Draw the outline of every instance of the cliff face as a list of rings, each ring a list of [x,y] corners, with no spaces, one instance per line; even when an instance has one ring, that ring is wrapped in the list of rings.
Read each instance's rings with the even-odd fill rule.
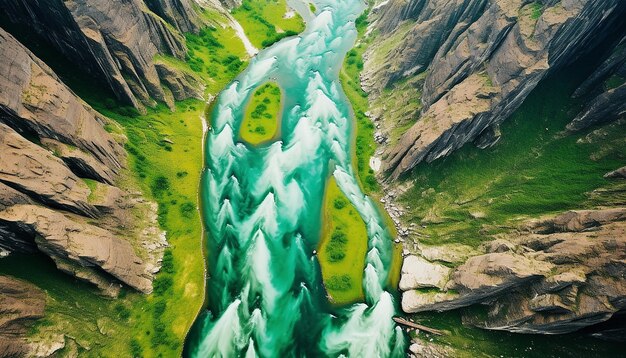
[[[497,126],[517,108],[540,81],[555,70],[571,63],[591,49],[607,40],[607,35],[622,29],[620,20],[626,13],[626,4],[616,0],[598,2],[583,0],[532,2],[528,1],[464,0],[449,1],[429,0],[398,1],[392,0],[377,7],[371,16],[372,30],[378,33],[366,56],[363,85],[375,99],[387,88],[398,82],[419,76],[425,76],[415,90],[421,92],[422,110],[414,115],[419,118],[384,155],[384,168],[394,178],[410,170],[421,161],[431,161],[446,155],[468,142],[475,141],[483,147],[493,144],[497,137]],[[379,115],[385,117],[384,109]]]
[[[0,4],[11,21],[17,24],[27,24],[65,56],[88,73],[106,83],[119,99],[138,108],[154,104],[154,100],[165,102],[173,107],[173,101],[191,97],[201,98],[200,84],[193,78],[174,68],[169,68],[166,75],[155,66],[154,57],[158,54],[170,56],[184,60],[186,52],[182,32],[196,32],[202,22],[191,2],[187,0],[147,1],[138,0],[118,2],[96,0],[48,1],[1,0]],[[172,82],[180,84],[179,88],[173,88]],[[170,81],[171,77],[175,77],[178,81]]]
[[[59,79],[54,72],[9,34],[0,29],[0,131],[0,248],[4,251],[40,251],[51,257],[60,269],[99,286],[106,293],[115,295],[120,288],[111,282],[122,282],[143,292],[150,292],[152,288],[151,280],[161,254],[164,243],[156,228],[155,208],[131,192],[132,188],[121,189],[114,186],[124,169],[125,153],[120,142],[125,138],[115,138],[102,127],[111,123],[78,98]],[[141,213],[148,219],[132,222],[133,213]],[[155,250],[149,255],[141,243],[152,245]],[[98,228],[89,222],[93,219],[98,219]],[[136,249],[128,239],[136,240]]]

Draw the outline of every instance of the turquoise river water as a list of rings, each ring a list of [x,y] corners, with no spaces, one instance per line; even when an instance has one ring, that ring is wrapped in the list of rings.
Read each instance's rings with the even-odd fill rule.
[[[299,357],[306,356],[387,357],[405,355],[405,336],[392,320],[397,308],[393,296],[385,290],[391,258],[392,241],[375,204],[362,193],[350,161],[353,126],[350,104],[342,91],[338,76],[344,57],[356,40],[355,20],[366,7],[360,0],[315,0],[316,14],[308,19],[305,31],[299,36],[284,40],[260,52],[241,75],[220,94],[211,114],[212,122],[206,141],[206,162],[202,186],[204,219],[207,232],[208,288],[208,309],[200,315],[186,344],[186,355],[192,357]],[[322,283],[319,264],[315,255],[322,227],[321,212],[325,187],[329,175],[333,175],[341,189],[358,211],[368,228],[368,249],[363,282],[365,301],[338,310],[329,305]],[[255,89],[268,81],[276,81],[284,91],[281,140],[257,147],[245,145],[237,139],[247,103]]]

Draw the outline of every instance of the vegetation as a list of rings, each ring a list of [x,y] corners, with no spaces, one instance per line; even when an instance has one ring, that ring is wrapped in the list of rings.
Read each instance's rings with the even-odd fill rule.
[[[304,30],[304,23],[301,17],[297,13],[289,11],[285,0],[244,0],[241,6],[233,10],[232,14],[243,27],[247,36],[255,47],[267,47],[280,40],[286,37],[296,35]]]
[[[539,2],[537,1],[531,4],[531,19],[536,20],[538,20],[541,16],[543,12],[543,5]]]
[[[611,90],[621,86],[625,83],[626,83],[626,78],[624,78],[618,75],[613,75],[606,81],[605,86],[607,90]]]
[[[332,177],[328,182],[324,202],[324,224],[322,238],[320,242],[318,256],[326,289],[333,303],[342,305],[363,299],[362,279],[367,249],[367,233],[365,224],[356,210],[341,191]]]
[[[363,91],[360,85],[360,74],[363,68],[363,63],[362,56],[368,44],[362,41],[349,51],[344,62],[343,68],[340,73],[340,80],[347,97],[352,105],[357,127],[355,143],[356,147],[356,167],[361,186],[366,194],[377,192],[381,189],[374,175],[374,171],[369,167],[369,160],[374,154],[376,147],[374,140],[374,133],[375,129],[373,123],[365,114],[369,106],[368,97],[367,93]],[[360,39],[362,39],[367,26],[366,20],[367,14],[365,13],[356,20],[356,24]]]
[[[278,84],[270,82],[259,86],[253,94],[246,108],[245,115],[240,130],[240,135],[243,140],[251,144],[256,145],[274,139],[278,134],[281,114],[282,110],[281,101],[281,90]]]

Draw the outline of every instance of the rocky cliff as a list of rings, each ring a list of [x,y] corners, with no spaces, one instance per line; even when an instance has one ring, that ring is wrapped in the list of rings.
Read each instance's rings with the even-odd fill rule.
[[[100,115],[81,100],[55,75],[53,71],[8,33],[0,28],[0,153],[0,249],[5,252],[20,251],[24,252],[41,251],[52,258],[59,269],[95,284],[108,294],[115,295],[119,290],[119,281],[143,292],[152,292],[152,276],[157,269],[165,242],[157,229],[154,205],[144,201],[133,187],[126,186],[122,189],[115,186],[124,172],[125,156],[121,137],[115,137],[104,129],[104,125],[114,125],[110,120]],[[143,219],[134,221],[135,215]]]
[[[465,321],[483,328],[525,333],[569,333],[608,320],[615,314],[626,309],[626,208],[574,211],[543,220],[528,223],[519,234],[508,234],[483,246],[484,253],[470,257],[455,269],[451,269],[439,263],[412,256],[406,259],[402,271],[401,289],[405,291],[402,298],[402,307],[405,312],[442,311],[461,308],[480,303],[486,305],[487,315],[465,314]]]
[[[561,1],[439,0],[390,0],[375,6],[370,18],[371,22],[370,33],[375,35],[366,57],[362,84],[375,101],[387,88],[392,90],[385,95],[393,97],[395,84],[406,82],[413,83],[413,90],[421,101],[421,108],[418,113],[408,113],[404,120],[413,125],[384,153],[384,168],[393,179],[408,171],[422,161],[433,161],[473,141],[483,148],[492,144],[498,139],[498,124],[505,120],[523,101],[542,79],[599,46],[615,47],[619,39],[612,36],[624,31],[623,17],[626,13],[626,3],[617,0],[601,1],[575,0]],[[593,123],[592,117],[606,118],[623,112],[622,108],[605,108],[605,103],[623,95],[621,89],[614,89],[599,97],[576,122]],[[374,117],[385,117],[390,112],[382,106],[373,112]],[[382,131],[393,132],[389,126]],[[613,66],[610,71],[617,70],[620,66]]]
[[[154,61],[155,55],[164,55],[184,60],[186,52],[183,32],[193,32],[198,30],[202,23],[194,2],[186,0],[146,1],[138,0],[118,2],[96,0],[46,1],[1,0],[0,4],[9,20],[16,24],[28,24],[29,31],[35,31],[68,59],[109,87],[120,100],[141,109],[144,105],[153,106],[155,100],[165,102],[172,108],[174,101],[192,97],[200,98],[202,94],[200,83],[192,76],[172,67],[159,70]]]

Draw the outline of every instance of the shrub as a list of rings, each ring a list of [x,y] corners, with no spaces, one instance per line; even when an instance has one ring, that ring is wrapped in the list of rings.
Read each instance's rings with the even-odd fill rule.
[[[153,181],[150,187],[152,192],[154,196],[158,198],[162,197],[164,193],[168,191],[170,189],[170,185],[168,180],[166,177],[162,176],[157,176]]]
[[[194,212],[196,208],[194,204],[191,202],[184,202],[179,208],[180,212],[183,217],[188,218],[192,217]]]
[[[347,275],[343,275],[339,276],[333,276],[328,279],[326,283],[326,285],[327,289],[335,291],[346,291],[352,288],[352,282],[351,278]]]
[[[143,355],[143,349],[139,343],[136,339],[132,339],[130,342],[130,347],[131,353],[133,357],[142,357]]]
[[[334,209],[335,208],[340,210],[342,209],[347,205],[347,201],[345,199],[341,198],[335,198],[333,202]]]
[[[155,319],[161,317],[165,311],[167,305],[165,301],[163,300],[158,300],[154,305],[154,309],[153,314],[155,318]]]
[[[162,275],[155,279],[154,282],[154,288],[153,292],[158,295],[162,295],[166,292],[171,288],[173,284],[173,280],[170,276]]]
[[[116,105],[115,101],[111,98],[106,98],[104,102],[104,106],[108,109],[112,109],[116,107]]]
[[[115,307],[115,311],[120,318],[125,321],[127,321],[130,317],[131,313],[129,309],[123,305],[121,304],[117,304]]]
[[[175,272],[173,256],[171,250],[166,250],[163,255],[161,267],[161,271],[165,273],[172,274]]]

